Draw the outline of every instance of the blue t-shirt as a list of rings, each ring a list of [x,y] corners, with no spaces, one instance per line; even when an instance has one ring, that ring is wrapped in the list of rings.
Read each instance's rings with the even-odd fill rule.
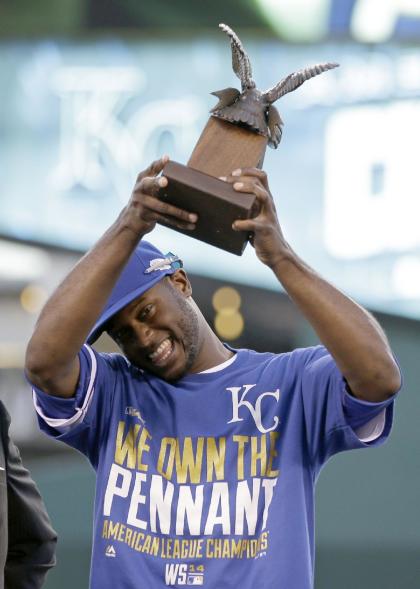
[[[360,401],[347,393],[345,381],[325,347],[320,346],[278,355],[238,349],[234,362],[220,371],[187,375],[175,383],[168,383],[129,364],[123,356],[98,354],[86,345],[80,353],[81,371],[76,397],[71,399],[57,398],[36,390],[33,396],[42,430],[85,453],[97,473],[91,584],[91,589],[155,589],[168,586],[201,585],[209,588],[276,589],[309,589],[313,586],[314,552],[314,485],[321,467],[331,455],[344,450],[379,445],[388,435],[391,427],[393,399],[379,404]],[[385,423],[381,435],[369,444],[363,443],[353,431],[383,412],[385,407]]]

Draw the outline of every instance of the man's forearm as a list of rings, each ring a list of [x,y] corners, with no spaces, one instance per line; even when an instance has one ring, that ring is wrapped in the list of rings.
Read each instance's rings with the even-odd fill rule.
[[[254,168],[246,168],[233,171],[230,177],[225,178],[237,191],[254,193],[260,206],[256,216],[248,219],[235,221],[232,227],[238,231],[246,231],[252,234],[252,243],[261,262],[270,267],[291,298],[297,305],[316,331],[321,341],[329,350],[347,381],[354,395],[369,401],[380,401],[390,397],[400,387],[400,373],[391,352],[384,333],[374,318],[361,307],[319,276],[296,255],[287,243],[280,226],[273,197],[269,189],[267,177],[264,171]]]
[[[77,354],[103,308],[118,277],[140,238],[118,220],[103,236],[92,249],[83,257],[62,282],[47,302],[38,319],[35,330],[28,347],[27,367],[35,366],[41,369],[44,363],[56,366],[65,365]]]
[[[315,330],[321,341],[330,352],[347,381],[350,388],[354,395],[365,400],[376,402],[384,400],[397,391],[400,385],[400,374],[383,331],[375,319],[363,308],[321,277],[301,260],[290,249],[272,268],[274,273],[289,295]]]
[[[27,349],[25,371],[30,380],[46,392],[60,396],[68,397],[74,394],[79,376],[79,368],[78,354],[90,331],[105,305],[118,278],[140,239],[154,228],[157,222],[161,221],[178,228],[186,230],[193,230],[198,216],[158,200],[156,196],[160,187],[167,185],[167,179],[158,176],[169,159],[165,156],[154,162],[144,171],[140,173],[129,201],[115,222],[92,249],[75,267],[52,295],[42,311]]]

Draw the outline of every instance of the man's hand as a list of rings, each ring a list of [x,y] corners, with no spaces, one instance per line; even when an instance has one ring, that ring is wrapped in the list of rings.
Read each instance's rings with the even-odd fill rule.
[[[167,186],[168,180],[164,177],[159,175],[165,165],[169,160],[168,156],[164,156],[160,159],[155,161],[144,171],[139,174],[129,202],[123,212],[122,219],[124,224],[129,228],[135,232],[136,236],[142,237],[153,230],[157,222],[162,221],[176,228],[186,230],[194,230],[197,219],[197,215],[183,210],[163,202],[156,197],[160,188]]]
[[[270,192],[266,172],[256,168],[245,168],[233,171],[231,176],[223,179],[233,184],[233,188],[239,192],[255,193],[257,200],[257,215],[249,219],[234,221],[233,230],[250,232],[250,241],[254,248],[259,259],[265,264],[272,268],[289,253],[289,248],[283,236],[278,219],[273,198]]]

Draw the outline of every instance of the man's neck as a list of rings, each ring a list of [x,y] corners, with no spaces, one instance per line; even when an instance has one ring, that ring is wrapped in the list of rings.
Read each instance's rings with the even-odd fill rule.
[[[207,332],[205,335],[197,358],[190,370],[191,373],[196,373],[205,371],[223,363],[234,355],[234,353],[223,345],[223,344],[210,328],[209,326]]]

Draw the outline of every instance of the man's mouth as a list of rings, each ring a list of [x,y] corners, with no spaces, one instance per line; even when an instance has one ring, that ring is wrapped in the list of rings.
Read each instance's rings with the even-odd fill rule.
[[[148,355],[148,359],[155,365],[160,366],[164,365],[171,355],[174,348],[174,344],[171,338],[168,337],[160,343],[158,347],[150,354]]]

